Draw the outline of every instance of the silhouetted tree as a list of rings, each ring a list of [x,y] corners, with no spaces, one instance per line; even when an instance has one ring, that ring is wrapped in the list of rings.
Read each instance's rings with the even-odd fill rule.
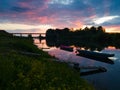
[[[95,27],[93,26],[89,28],[87,27],[83,28],[85,29],[79,29],[81,30],[77,29],[76,31],[70,31],[70,29],[69,28],[59,29],[48,29],[46,33],[46,38],[47,36],[46,40],[50,42],[47,44],[52,45],[53,42],[55,46],[56,45],[62,45],[60,44],[69,45],[75,45],[80,46],[82,45],[89,48],[89,47],[93,47],[91,48],[92,50],[98,47],[102,49],[103,47],[107,47],[109,45],[113,45],[115,46],[117,44],[117,47],[120,46],[120,43],[118,43],[120,41],[119,37],[120,39],[120,34],[112,34],[106,33],[104,28],[101,26]]]
[[[87,27],[86,26],[83,30],[87,31],[91,30]]]
[[[96,31],[96,27],[92,26],[90,29],[91,32],[96,33],[97,29]]]
[[[97,30],[100,32],[105,32],[105,30],[102,26],[98,26],[100,27],[97,27]]]
[[[56,34],[54,29],[48,29],[46,32],[46,38],[48,39],[52,39],[56,38]]]
[[[71,30],[69,28],[65,28],[62,30],[66,33],[67,33]]]

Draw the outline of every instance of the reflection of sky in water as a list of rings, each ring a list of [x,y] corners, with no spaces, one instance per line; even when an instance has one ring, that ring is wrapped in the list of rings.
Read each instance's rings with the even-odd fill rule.
[[[100,52],[109,53],[114,53],[116,58],[117,58],[114,62],[114,64],[110,64],[94,60],[85,58],[83,57],[77,56],[72,52],[67,52],[69,51],[60,50],[58,47],[57,49],[54,47],[53,47],[51,48],[48,50],[47,50],[50,55],[55,56],[58,60],[66,62],[72,62],[79,63],[81,67],[82,66],[101,66],[106,68],[107,70],[107,72],[95,74],[90,75],[86,76],[84,76],[82,77],[88,80],[88,81],[94,85],[97,89],[98,90],[120,90],[120,49],[116,49],[113,47],[106,48]],[[46,45],[46,41],[44,40],[41,41],[41,42],[38,40],[34,40],[34,41],[39,48],[50,48]]]
[[[102,51],[102,52],[109,53],[114,53],[115,55],[115,57],[119,58],[113,62],[115,62],[115,64],[110,64],[94,60],[85,58],[84,57],[76,56],[74,53],[58,49],[50,50],[48,53],[51,55],[56,57],[57,58],[59,59],[57,60],[68,62],[75,62],[80,64],[80,66],[101,66],[106,68],[107,70],[107,72],[95,74],[86,76],[83,76],[83,78],[85,78],[96,87],[97,87],[97,90],[120,90],[120,84],[119,86],[120,80],[120,58],[119,60],[120,56],[120,50],[113,49],[109,49],[107,48],[103,50]]]
[[[86,62],[91,59],[85,59],[87,58],[77,56],[72,52],[70,52],[58,49],[55,49],[48,52],[48,53],[53,56],[54,56],[60,60],[61,61],[67,62],[71,62],[78,63],[82,65],[93,65],[91,64],[95,62],[90,61],[92,62]]]
[[[51,48],[46,45],[46,40],[44,39],[40,41],[39,39],[34,39],[34,43],[39,49],[43,49],[45,51],[49,51],[53,49],[56,49],[56,47],[51,47]]]
[[[87,65],[91,66],[96,65],[101,65],[101,64],[105,66],[109,65],[108,64],[98,61],[97,61],[83,57],[77,56],[72,52],[70,52],[58,49],[53,49],[55,50],[50,50],[48,53],[51,55],[56,57],[57,58],[61,61],[70,62],[79,63],[81,65],[86,65],[87,67]]]
[[[41,40],[41,41],[38,39],[34,39],[34,43],[39,47],[37,48],[49,48],[46,44],[46,40]]]

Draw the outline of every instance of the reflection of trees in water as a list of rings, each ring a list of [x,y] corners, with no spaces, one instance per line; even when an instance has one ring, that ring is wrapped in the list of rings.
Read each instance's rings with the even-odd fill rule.
[[[104,28],[101,26],[97,27],[97,28],[93,26],[93,27],[90,28],[86,27],[86,28],[74,31],[71,31],[71,30],[67,28],[61,29],[48,29],[46,33],[46,37],[47,45],[51,47],[54,46],[59,47],[61,45],[68,45],[66,46],[74,45],[78,47],[85,47],[85,49],[95,50],[99,50],[99,51],[105,48],[106,47],[111,46],[115,46],[116,48],[120,48],[120,34],[118,33],[106,33]]]
[[[54,46],[59,47],[61,45],[72,46],[73,45],[80,48],[84,48],[85,50],[89,50],[88,49],[92,51],[96,50],[99,51],[103,50],[104,48],[109,46],[113,46],[117,48],[120,48],[120,46],[119,42],[117,43],[113,42],[115,43],[110,43],[102,42],[104,43],[92,42],[86,42],[88,41],[84,42],[86,41],[83,42],[78,40],[79,41],[75,40],[61,40],[63,41],[56,40],[52,40],[46,39],[46,42],[47,46],[52,47]]]
[[[86,42],[78,42],[74,41],[76,42],[69,40],[70,41],[65,40],[61,41],[55,40],[57,41],[53,40],[47,40],[46,38],[46,42],[47,46],[52,47],[54,46],[59,47],[61,45],[72,46],[73,45],[80,48],[84,48],[86,50],[90,49],[91,51],[96,50],[100,51],[104,49],[105,47],[105,45],[101,45],[97,43],[94,43],[90,42],[92,43],[88,42],[90,43]]]

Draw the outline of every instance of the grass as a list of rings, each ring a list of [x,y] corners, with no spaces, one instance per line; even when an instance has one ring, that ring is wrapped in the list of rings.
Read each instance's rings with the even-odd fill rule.
[[[94,88],[84,80],[80,78],[80,76],[78,72],[71,68],[66,65],[68,64],[63,63],[59,63],[51,60],[54,59],[46,53],[40,50],[34,45],[33,46],[33,42],[30,38],[14,37],[11,36],[6,34],[4,35],[0,33],[0,90],[94,90]],[[39,53],[41,56],[27,55],[19,53],[20,51],[36,53]]]

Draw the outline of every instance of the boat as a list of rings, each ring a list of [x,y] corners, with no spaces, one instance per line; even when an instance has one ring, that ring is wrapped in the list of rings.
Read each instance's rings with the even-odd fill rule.
[[[89,51],[83,50],[78,50],[79,53],[75,55],[80,56],[81,56],[86,58],[98,61],[111,64],[114,64],[113,60],[109,59],[109,57],[113,57],[115,55],[113,54],[101,53]]]
[[[110,58],[109,60],[109,57],[113,57],[114,55],[115,54],[103,53],[96,52],[84,50],[76,49],[77,53],[75,54],[78,56],[80,56],[91,59],[98,61],[107,63],[111,64],[115,64],[114,63]],[[61,45],[63,46],[60,46],[60,49],[68,51],[73,52],[73,47],[65,46]]]
[[[98,67],[98,68],[91,70],[80,72],[80,76],[85,76],[95,74],[107,72],[107,69],[103,67]]]
[[[103,53],[96,52],[84,50],[77,50],[79,53],[77,55],[88,57],[92,57],[103,58],[113,57],[114,55],[115,54]]]
[[[84,50],[77,49],[75,50],[79,53],[76,55],[85,56],[89,56],[87,57],[91,56],[98,57],[102,57],[106,58],[109,57],[113,57],[114,55],[115,54],[103,53],[96,52]],[[68,51],[73,52],[73,47],[71,47],[62,45],[61,44],[60,49]]]
[[[68,51],[73,52],[73,47],[66,46],[62,45],[60,45],[60,49]]]

